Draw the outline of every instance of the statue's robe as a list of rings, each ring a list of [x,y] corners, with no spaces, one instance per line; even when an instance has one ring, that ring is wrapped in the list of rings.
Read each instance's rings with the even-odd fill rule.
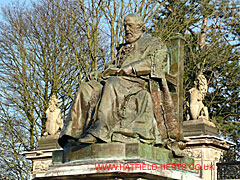
[[[158,69],[163,75],[167,70],[167,65],[166,61],[167,53],[167,48],[160,40],[160,39],[149,36],[143,35],[139,40],[132,45],[124,44],[120,45],[116,59],[112,63],[111,67],[123,68],[131,65],[133,70],[132,74],[121,76],[112,76],[98,81],[92,80],[82,84],[77,94],[70,110],[68,118],[65,122],[59,138],[59,143],[62,147],[67,143],[67,139],[71,138],[76,140],[79,138],[83,137],[88,133],[92,135],[102,142],[141,142],[151,144],[160,144],[162,143],[154,113],[153,102],[150,87],[150,83],[152,80],[151,75],[156,65],[153,65],[153,59],[158,57]]]

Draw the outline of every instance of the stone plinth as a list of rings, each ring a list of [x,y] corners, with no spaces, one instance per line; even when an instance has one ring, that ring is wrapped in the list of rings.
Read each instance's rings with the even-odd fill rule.
[[[193,120],[185,121],[183,123],[183,131],[184,137],[195,136],[209,135],[214,136],[218,136],[218,129],[217,131],[215,124],[203,118],[201,118],[197,120]]]
[[[24,152],[25,157],[30,160],[32,161],[33,170],[32,171],[31,175],[31,179],[33,179],[37,173],[42,172],[46,172],[48,169],[52,164],[52,152],[57,150],[59,149],[50,149],[46,150],[43,150],[27,152]]]
[[[55,135],[49,135],[45,137],[46,136],[42,136],[38,144],[38,146],[37,150],[41,150],[54,149],[61,149],[60,145],[59,147],[58,141],[59,133]]]
[[[192,158],[186,157],[179,158],[173,157],[172,153],[168,150],[161,148],[139,143],[124,144],[122,143],[106,143],[102,144],[93,144],[88,146],[72,147],[65,150],[60,150],[53,152],[53,164],[48,171],[36,173],[34,180],[47,180],[66,179],[70,180],[81,179],[117,179],[121,180],[126,179],[130,180],[151,179],[165,179],[200,180],[195,172],[188,169],[177,168],[176,164],[189,166],[194,163]]]
[[[220,158],[224,151],[228,150],[233,143],[229,142],[218,137],[214,136],[204,135],[206,136],[198,136],[186,137],[190,140],[187,143],[186,149],[184,150],[188,156],[193,157],[195,161],[195,165],[199,164],[198,167],[202,167],[198,170],[199,176],[205,180],[217,180],[217,168],[216,163],[219,162]]]
[[[39,142],[39,146],[36,150],[36,151],[25,152],[23,153],[27,159],[31,160],[32,162],[33,169],[31,175],[31,179],[33,179],[36,175],[37,173],[46,172],[52,164],[52,152],[61,149],[57,142],[57,137],[58,139],[59,134],[55,135],[51,135],[44,137],[43,136]]]
[[[76,147],[71,147],[66,150],[61,150],[53,152],[53,164],[81,160],[93,160],[91,159],[97,160],[120,159],[118,160],[127,159],[143,159],[152,161],[157,162],[161,164],[172,163],[186,163],[190,164],[194,162],[192,158],[186,157],[177,158],[173,156],[172,152],[164,148],[156,147],[150,145],[139,143],[130,143],[126,144],[122,143],[98,143],[90,145],[84,146],[84,145]]]
[[[117,160],[97,161],[91,160],[93,161],[83,161],[68,163],[60,164],[56,165],[51,168],[45,173],[38,173],[34,180],[60,180],[58,179],[65,180],[77,180],[81,179],[86,180],[100,180],[104,179],[121,180],[164,180],[168,179],[168,180],[172,179],[191,180],[203,180],[200,178],[198,178],[196,174],[190,172],[186,172],[173,170],[155,169],[153,171],[152,167],[156,167],[156,164],[151,163],[147,161],[133,160],[135,161],[121,160]],[[102,170],[95,168],[99,165],[110,165],[108,164],[115,165],[113,169],[108,169]],[[122,169],[119,168],[121,163]],[[129,166],[129,168],[122,168],[125,167]],[[116,168],[117,163],[119,166]],[[133,165],[133,169],[131,166],[129,165]],[[142,166],[142,169],[138,168]],[[138,169],[135,168],[137,165]]]

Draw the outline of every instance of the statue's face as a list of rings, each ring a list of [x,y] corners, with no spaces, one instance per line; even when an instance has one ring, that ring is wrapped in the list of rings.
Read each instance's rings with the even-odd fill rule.
[[[127,16],[124,21],[125,35],[125,39],[127,44],[128,43],[130,44],[136,42],[141,36],[143,32],[138,19],[136,17],[132,16]]]

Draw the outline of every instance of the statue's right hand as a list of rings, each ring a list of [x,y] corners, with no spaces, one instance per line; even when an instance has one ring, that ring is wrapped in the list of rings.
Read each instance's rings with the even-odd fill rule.
[[[93,71],[92,73],[91,71],[87,78],[89,80],[87,81],[94,80],[99,80],[102,76],[102,72],[100,71]]]
[[[119,70],[119,68],[109,67],[111,68],[108,68],[103,72],[102,77],[104,78],[105,76],[105,78],[109,76],[113,76],[116,75]]]

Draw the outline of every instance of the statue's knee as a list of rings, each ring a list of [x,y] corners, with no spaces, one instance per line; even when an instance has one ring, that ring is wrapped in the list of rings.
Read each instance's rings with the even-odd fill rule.
[[[102,88],[102,85],[98,82],[94,80],[86,82],[82,84],[81,84],[79,89],[79,93],[83,92],[84,93],[91,93],[96,90],[98,91],[99,90]]]
[[[120,81],[118,77],[110,77],[106,82],[105,87],[113,87],[120,83]]]
[[[86,81],[86,83],[81,84],[79,90],[78,89],[78,94],[84,92],[88,92],[90,89],[89,85]]]

